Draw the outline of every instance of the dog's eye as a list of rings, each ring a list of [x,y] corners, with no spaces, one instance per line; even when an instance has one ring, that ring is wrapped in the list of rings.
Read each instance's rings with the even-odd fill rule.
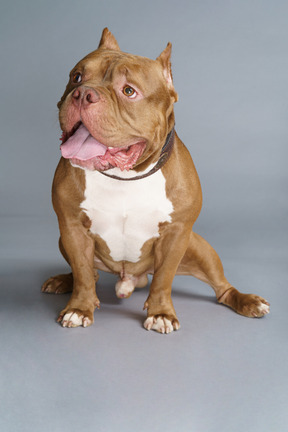
[[[82,74],[78,72],[76,74],[75,72],[72,78],[73,83],[80,83],[82,80]]]
[[[131,87],[127,85],[123,88],[123,90],[122,91],[124,95],[130,98],[132,98],[136,97],[137,94],[135,90]]]

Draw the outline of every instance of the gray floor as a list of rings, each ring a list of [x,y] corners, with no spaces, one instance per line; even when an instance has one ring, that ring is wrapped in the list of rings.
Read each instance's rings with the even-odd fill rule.
[[[11,432],[103,431],[152,431],[241,432],[270,431],[285,432],[288,428],[287,399],[288,394],[287,363],[287,272],[283,251],[277,256],[273,243],[265,248],[245,239],[231,249],[222,242],[221,253],[228,278],[240,289],[261,294],[271,302],[271,314],[263,319],[246,319],[215,303],[212,289],[192,277],[175,277],[173,300],[182,326],[179,332],[166,336],[144,330],[142,324],[145,317],[142,307],[147,295],[147,290],[137,290],[130,299],[118,301],[114,293],[115,277],[102,273],[97,291],[103,307],[95,313],[95,324],[89,328],[63,329],[55,321],[58,312],[68,300],[68,295],[57,296],[40,294],[40,285],[46,277],[67,269],[57,250],[57,226],[53,218],[2,218],[1,223],[4,235],[4,247],[1,251],[1,295],[0,318],[1,322],[0,431]],[[213,236],[214,244],[220,241],[220,233]]]

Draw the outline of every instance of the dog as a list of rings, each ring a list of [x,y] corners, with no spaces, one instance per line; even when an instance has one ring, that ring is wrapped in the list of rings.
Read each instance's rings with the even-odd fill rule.
[[[52,190],[53,206],[58,218],[60,234],[59,247],[62,254],[71,267],[72,273],[52,277],[43,284],[42,291],[46,293],[73,292],[67,306],[61,311],[57,321],[64,327],[90,326],[94,321],[94,310],[101,306],[94,287],[99,278],[98,269],[120,276],[116,286],[116,295],[120,298],[128,298],[136,287],[145,287],[148,283],[147,274],[153,274],[148,297],[143,308],[148,310],[143,328],[166,334],[178,330],[180,326],[171,298],[172,281],[175,275],[191,275],[209,284],[214,290],[218,302],[247,317],[261,317],[269,313],[269,303],[263,298],[256,295],[239,293],[225,278],[222,264],[215,250],[201,237],[191,229],[199,214],[202,203],[202,196],[200,182],[190,154],[175,132],[175,120],[173,106],[179,97],[174,88],[171,70],[171,44],[154,60],[122,52],[115,38],[106,27],[102,34],[98,49],[85,57],[72,69],[66,89],[58,105],[60,126],[63,132],[61,150],[62,156],[55,173]]]

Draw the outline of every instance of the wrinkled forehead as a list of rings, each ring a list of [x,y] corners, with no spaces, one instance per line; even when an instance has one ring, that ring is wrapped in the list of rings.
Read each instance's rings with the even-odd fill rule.
[[[83,72],[89,81],[100,80],[103,82],[114,82],[120,77],[124,76],[129,84],[134,84],[143,87],[159,85],[163,80],[163,76],[160,64],[156,61],[145,57],[138,56],[116,51],[110,51],[106,52],[102,50],[98,50],[91,53],[79,62],[70,73]]]

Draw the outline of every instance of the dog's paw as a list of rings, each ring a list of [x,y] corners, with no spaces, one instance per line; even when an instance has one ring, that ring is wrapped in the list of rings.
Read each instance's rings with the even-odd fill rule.
[[[117,282],[115,287],[116,295],[119,298],[126,298],[130,297],[134,290],[135,286],[135,285],[132,279],[128,279],[124,280],[120,280]]]
[[[247,306],[246,307],[245,313],[247,309],[249,315],[246,316],[251,316],[258,318],[262,317],[269,313],[270,313],[270,305],[264,298],[257,296],[253,296],[253,298]]]
[[[163,334],[167,334],[180,329],[180,325],[178,320],[176,319],[171,320],[164,315],[160,315],[158,316],[150,316],[145,320],[144,324],[144,328],[149,331],[150,330],[154,330],[158,332]]]
[[[43,284],[41,290],[44,293],[61,294],[71,292],[73,287],[73,278],[72,273],[68,274],[64,274],[55,276],[50,278],[45,282]]]
[[[252,294],[245,294],[238,292],[235,288],[231,288],[224,295],[220,300],[220,302],[232,308],[238,313],[247,317],[259,318],[264,316],[270,312],[270,304],[263,298],[259,296]]]
[[[242,294],[241,293],[240,298],[239,310],[236,309],[237,312],[247,317],[258,318],[260,318],[264,316],[270,312],[270,304],[263,298],[259,296],[251,294]]]
[[[60,314],[57,320],[57,322],[61,323],[62,327],[65,327],[72,328],[81,326],[86,327],[90,326],[93,322],[93,321],[83,314],[79,314],[79,312],[76,312],[70,311],[64,314]]]

